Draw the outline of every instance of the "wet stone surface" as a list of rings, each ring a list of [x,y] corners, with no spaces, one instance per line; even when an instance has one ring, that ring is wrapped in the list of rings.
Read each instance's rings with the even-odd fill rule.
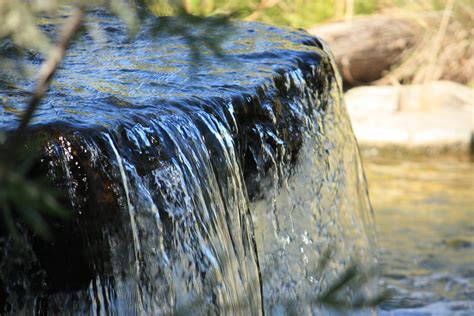
[[[376,262],[371,211],[358,152],[329,56],[319,41],[303,32],[253,23],[235,23],[223,44],[223,57],[216,56],[204,47],[200,47],[202,58],[196,61],[181,36],[150,37],[150,31],[155,23],[176,23],[172,18],[151,19],[134,41],[129,41],[123,26],[111,17],[97,14],[107,34],[99,43],[84,35],[71,48],[30,128],[30,138],[42,141],[43,154],[35,171],[49,176],[66,194],[63,202],[74,213],[70,222],[50,219],[54,240],[46,243],[18,223],[26,244],[19,248],[3,231],[0,237],[0,314],[164,314],[201,308],[207,313],[240,312],[244,313],[275,312],[288,300],[300,300],[319,293],[354,259],[370,265]],[[32,82],[11,77],[0,81],[0,130],[8,132],[16,127],[18,112],[27,101]],[[316,275],[315,267],[322,254],[329,246],[337,250],[323,274]],[[304,313],[319,307],[302,303],[298,311]],[[33,55],[27,62],[34,68],[42,62]],[[197,26],[191,32],[203,31]]]

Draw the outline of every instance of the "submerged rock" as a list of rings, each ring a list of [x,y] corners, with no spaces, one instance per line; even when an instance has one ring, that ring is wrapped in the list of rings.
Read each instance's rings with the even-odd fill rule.
[[[101,16],[100,20],[108,34],[103,43],[93,43],[86,37],[75,43],[68,55],[30,129],[32,138],[43,140],[43,157],[38,162],[37,172],[46,174],[69,193],[64,202],[74,212],[72,221],[51,220],[53,242],[44,242],[25,228],[21,228],[26,244],[20,249],[5,235],[0,238],[0,311],[9,314],[163,314],[203,309],[207,313],[278,313],[291,301],[298,301],[298,311],[305,313],[318,308],[309,302],[354,261],[368,265],[376,262],[371,209],[357,147],[346,112],[331,58],[321,43],[304,32],[281,29],[257,23],[233,23],[234,30],[223,44],[224,57],[217,57],[202,47],[202,59],[194,60],[184,39],[176,35],[152,39],[146,28],[129,44],[124,29],[113,18]],[[0,85],[0,94],[14,110],[26,102],[29,82],[17,80],[14,88]],[[0,130],[7,131],[15,128],[17,111],[4,109],[0,114]],[[325,270],[318,271],[317,266],[328,247],[335,250]],[[161,18],[155,21],[173,23],[173,19]]]

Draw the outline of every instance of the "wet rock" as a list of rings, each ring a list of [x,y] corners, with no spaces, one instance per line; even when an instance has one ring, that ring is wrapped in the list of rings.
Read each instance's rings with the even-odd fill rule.
[[[201,47],[202,58],[197,65],[181,36],[152,38],[146,27],[132,43],[126,41],[126,30],[115,19],[99,15],[107,33],[106,42],[95,44],[85,37],[73,46],[30,130],[30,137],[44,139],[42,158],[37,171],[47,175],[67,193],[63,202],[73,211],[72,221],[50,221],[55,239],[45,243],[19,223],[26,245],[20,249],[6,236],[0,237],[0,311],[10,314],[168,314],[190,308],[213,314],[239,313],[254,314],[284,308],[284,302],[315,296],[355,259],[367,265],[375,263],[372,216],[356,142],[352,133],[331,59],[318,40],[303,32],[281,29],[257,23],[235,23],[233,32],[223,44],[224,59]],[[0,96],[7,96],[10,104],[24,105],[28,96],[15,92],[30,83],[18,80],[15,88],[0,86]],[[0,112],[0,130],[12,130],[17,122],[15,111]],[[314,268],[328,246],[336,249],[323,276]],[[303,308],[316,310],[317,306],[302,303]],[[173,21],[164,18],[153,21]]]

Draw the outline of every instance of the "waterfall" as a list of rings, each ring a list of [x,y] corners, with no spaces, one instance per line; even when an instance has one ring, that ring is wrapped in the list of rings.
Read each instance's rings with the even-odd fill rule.
[[[219,314],[280,314],[288,300],[298,301],[300,313],[316,312],[320,307],[308,303],[354,261],[369,266],[377,262],[372,214],[356,142],[352,131],[331,57],[322,43],[303,32],[255,23],[234,22],[235,30],[223,45],[225,58],[216,57],[203,48],[203,57],[196,65],[181,36],[152,39],[145,28],[133,42],[126,41],[126,33],[117,21],[106,16],[101,18],[108,35],[101,43],[93,42],[86,36],[74,44],[31,128],[31,136],[43,140],[43,155],[39,168],[68,193],[64,203],[73,211],[73,219],[66,222],[51,218],[53,241],[47,243],[25,229],[21,230],[27,242],[20,250],[8,237],[0,237],[0,310],[8,314],[41,314],[143,315],[196,312]],[[10,104],[24,104],[27,97],[0,83],[0,96],[8,96]],[[15,113],[6,111],[0,115],[0,130],[10,130],[15,124]],[[334,251],[325,270],[319,273],[316,268],[327,248]],[[26,89],[30,83],[17,79],[16,90]],[[34,66],[37,62],[33,56],[29,62]],[[348,297],[356,294],[348,290]]]

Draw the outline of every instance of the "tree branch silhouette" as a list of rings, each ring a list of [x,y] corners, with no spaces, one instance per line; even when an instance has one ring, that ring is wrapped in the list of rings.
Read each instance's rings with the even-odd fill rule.
[[[51,80],[64,58],[66,51],[74,36],[78,31],[81,25],[84,14],[84,8],[78,5],[74,10],[71,16],[66,20],[58,42],[51,51],[49,56],[42,65],[39,72],[39,76],[36,87],[26,109],[23,113],[20,123],[12,136],[8,138],[10,144],[14,144],[23,137],[35,111],[36,111],[50,85]]]

